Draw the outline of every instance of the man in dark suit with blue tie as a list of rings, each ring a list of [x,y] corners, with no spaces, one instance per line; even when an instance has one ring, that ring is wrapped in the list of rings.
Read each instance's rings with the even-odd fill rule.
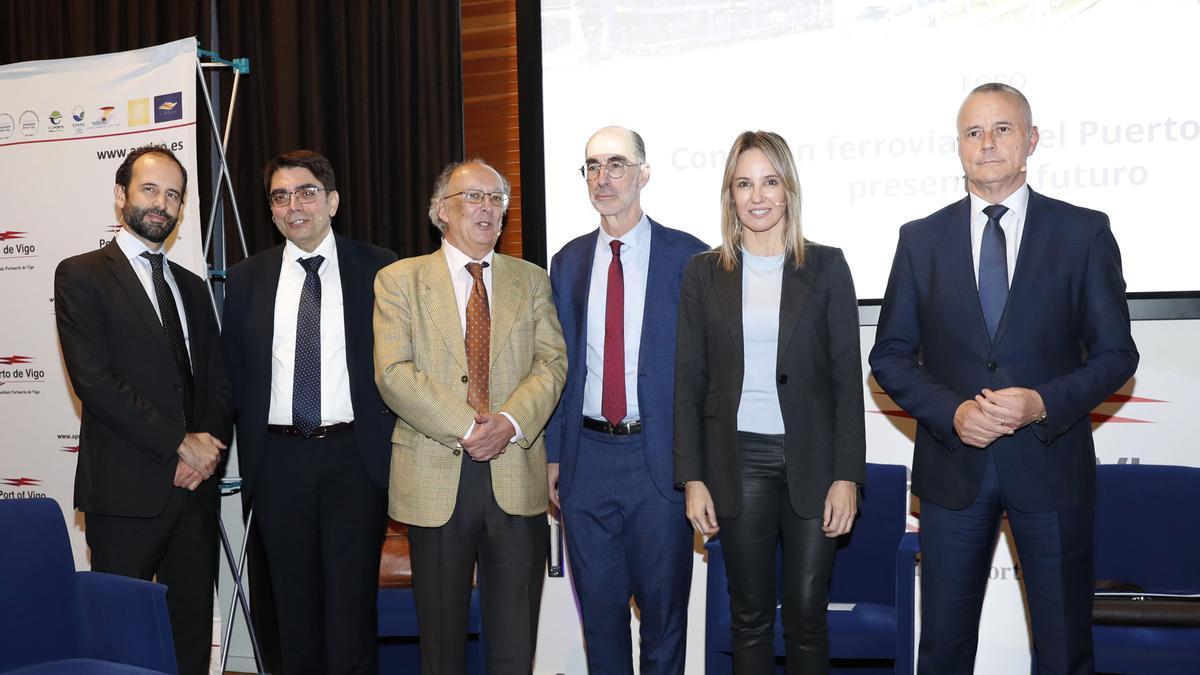
[[[398,258],[393,252],[334,234],[330,225],[340,203],[333,170],[325,156],[302,149],[275,157],[263,171],[272,220],[287,242],[249,258],[233,268],[228,278],[223,344],[237,409],[237,447],[245,500],[254,510],[253,524],[261,533],[278,616],[283,673],[372,673],[376,671],[376,602],[380,553],[386,526],[386,507],[391,433],[395,420],[375,387],[373,361],[373,286],[376,272]]]
[[[683,673],[687,606],[691,578],[693,534],[685,517],[682,492],[675,489],[672,469],[675,338],[680,282],[688,259],[708,247],[694,236],[661,226],[642,212],[639,194],[650,178],[643,139],[634,131],[608,126],[589,138],[581,171],[601,227],[566,244],[552,260],[551,277],[554,299],[567,347],[569,365],[566,386],[546,432],[551,500],[562,509],[572,579],[578,596],[590,673],[633,673],[629,599],[633,596],[640,610],[641,674]]]
[[[967,96],[958,113],[958,143],[969,195],[964,199],[902,228],[869,362],[881,387],[918,422],[911,487],[921,501],[922,617],[918,672],[942,675],[973,672],[981,608],[1001,514],[1007,514],[1019,556],[1031,619],[1034,645],[1041,673],[1093,673],[1091,629],[1095,467],[1089,412],[1133,376],[1139,356],[1132,339],[1119,251],[1106,215],[1037,194],[1025,185],[1026,162],[1039,141],[1027,99],[1013,87],[996,83],[979,86]]]

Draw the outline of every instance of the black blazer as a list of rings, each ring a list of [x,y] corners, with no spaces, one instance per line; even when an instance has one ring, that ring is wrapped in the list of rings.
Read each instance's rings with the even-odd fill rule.
[[[829,486],[837,479],[862,483],[865,478],[865,442],[863,388],[857,304],[849,268],[840,249],[807,243],[805,265],[799,269],[785,261],[781,293],[776,382],[784,422],[788,488],[793,509],[801,518],[821,517]],[[742,267],[724,270],[716,250],[694,256],[685,272],[680,303],[676,353],[674,465],[676,481],[704,480],[711,493],[719,517],[736,517],[741,511],[741,466],[738,455],[737,422],[744,372],[742,321]]]
[[[228,276],[224,317],[224,341],[225,361],[232,380],[237,413],[237,446],[244,499],[251,500],[269,417],[274,309],[284,247],[280,245],[245,260],[232,268]],[[368,476],[378,486],[387,488],[391,449],[390,438],[396,418],[382,401],[374,380],[373,349],[374,280],[378,270],[397,260],[395,252],[335,234],[342,291],[348,367],[356,444]]]
[[[115,239],[102,249],[62,260],[55,272],[56,321],[67,372],[82,406],[79,454],[75,480],[75,506],[86,513],[149,518],[162,512],[173,487],[179,446],[185,435],[178,369],[154,306]],[[230,386],[220,357],[219,330],[205,281],[172,261],[170,270],[179,288],[187,322],[194,384],[193,432],[208,432],[227,444],[231,438]],[[217,475],[198,486],[197,492],[217,501]]]

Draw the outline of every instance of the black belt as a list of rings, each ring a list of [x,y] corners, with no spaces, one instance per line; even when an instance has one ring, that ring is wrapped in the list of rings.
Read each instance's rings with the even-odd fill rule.
[[[584,417],[582,424],[583,428],[589,430],[616,436],[626,436],[638,434],[642,432],[642,424],[640,420],[634,420],[621,423],[617,425],[612,425],[607,421]]]
[[[329,425],[316,427],[312,432],[307,435],[295,427],[290,425],[268,425],[268,432],[294,437],[322,438],[336,432],[351,428],[354,424],[352,420],[351,422],[342,422]]]

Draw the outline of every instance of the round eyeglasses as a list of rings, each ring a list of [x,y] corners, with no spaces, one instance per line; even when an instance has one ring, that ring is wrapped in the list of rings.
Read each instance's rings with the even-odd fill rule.
[[[610,179],[619,179],[624,176],[628,167],[635,166],[641,166],[643,162],[632,162],[613,159],[604,163],[596,162],[588,162],[579,168],[581,175],[588,181],[593,181],[598,178],[601,168],[605,169]]]

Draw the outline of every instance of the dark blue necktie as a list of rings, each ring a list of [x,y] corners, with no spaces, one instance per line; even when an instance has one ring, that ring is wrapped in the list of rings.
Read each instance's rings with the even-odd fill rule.
[[[978,284],[979,298],[990,336],[994,337],[1006,303],[1009,288],[1006,246],[1006,238],[999,221],[1008,210],[1004,205],[990,205],[982,209],[987,218],[983,233],[979,257]]]
[[[318,270],[324,258],[318,255],[298,260],[306,273],[299,304],[297,317],[293,391],[293,426],[307,437],[321,423],[321,342],[320,338],[321,286]]]

